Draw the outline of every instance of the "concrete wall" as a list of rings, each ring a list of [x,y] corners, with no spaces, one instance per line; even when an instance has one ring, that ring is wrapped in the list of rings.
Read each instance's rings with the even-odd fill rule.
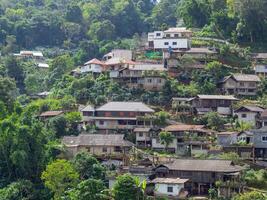
[[[256,123],[256,117],[257,113],[253,112],[239,112],[234,114],[238,116],[238,120],[241,121],[252,124],[254,127]],[[246,115],[246,117],[242,117],[242,115]]]
[[[102,66],[95,64],[91,64],[83,66],[81,68],[81,73],[91,72],[96,73],[101,73],[103,70]]]
[[[189,40],[187,39],[175,39],[169,38],[166,38],[162,39],[155,39],[154,42],[154,49],[168,49],[170,47],[174,49],[188,49],[190,47],[189,42]],[[174,42],[178,43],[175,45],[172,43]],[[165,44],[165,42],[168,42],[168,44]]]
[[[165,184],[161,183],[163,184],[157,183],[159,184],[155,184],[155,193],[159,195],[177,196],[178,196],[182,188],[184,188],[184,184]],[[171,187],[173,187],[173,192],[168,192],[168,186]]]

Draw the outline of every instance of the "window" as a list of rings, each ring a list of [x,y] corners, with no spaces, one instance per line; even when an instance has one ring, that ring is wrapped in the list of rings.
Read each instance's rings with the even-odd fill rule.
[[[172,186],[168,186],[167,189],[167,190],[168,193],[172,193],[173,191],[173,187]]]
[[[90,147],[86,147],[87,151],[90,152],[90,150],[91,152]]]
[[[115,152],[122,152],[122,148],[119,146],[115,146],[114,149]]]
[[[161,83],[163,81],[160,79],[158,79],[158,83]]]
[[[174,34],[175,39],[176,38],[180,36],[178,34]]]
[[[171,34],[166,34],[166,38],[167,36],[169,39],[170,35]]]
[[[165,46],[169,45],[169,42],[164,42],[164,45],[167,45]]]
[[[242,114],[241,116],[242,118],[246,118],[247,116],[247,114]]]
[[[100,120],[99,123],[100,125],[104,125],[104,121],[102,120]]]
[[[255,87],[257,85],[254,83],[249,83],[249,87]]]
[[[152,83],[152,79],[147,79],[148,84],[149,83]]]
[[[249,94],[250,93],[254,93],[256,91],[253,89],[248,89]]]
[[[174,42],[171,44],[176,45],[177,45],[177,42]]]
[[[240,85],[239,86],[243,87],[244,85],[244,83],[242,82],[238,84]]]
[[[139,137],[143,137],[143,133],[139,133]]]
[[[105,117],[111,117],[111,112],[105,112]]]
[[[105,152],[103,153],[107,152],[107,147],[103,147],[102,150],[102,152]]]
[[[161,33],[156,33],[156,36],[161,36]]]
[[[267,142],[267,136],[262,136],[262,142]]]

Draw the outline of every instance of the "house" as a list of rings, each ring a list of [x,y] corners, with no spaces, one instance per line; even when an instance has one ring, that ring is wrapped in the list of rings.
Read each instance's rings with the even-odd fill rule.
[[[264,77],[266,77],[267,73],[267,53],[258,53],[253,56],[254,60],[253,63],[253,67],[256,75]]]
[[[184,190],[185,186],[184,186],[188,181],[188,179],[172,178],[156,178],[150,182],[154,184],[154,196],[159,197],[169,197],[177,199],[183,199],[187,197],[188,192]]]
[[[121,49],[115,49],[113,50],[107,54],[103,56],[103,60],[105,61],[109,60],[113,58],[116,58],[128,60],[132,60],[133,58],[133,52],[131,50]]]
[[[167,69],[161,64],[140,63],[133,63],[133,64],[126,67],[120,70],[119,71],[118,75],[115,80],[127,85],[132,88],[142,88],[146,90],[153,90],[158,91],[162,89],[165,84],[166,78],[165,80],[165,75],[167,71]]]
[[[263,108],[258,106],[252,105],[245,105],[240,107],[234,111],[234,115],[236,115],[238,119],[238,121],[243,122],[249,123],[254,126],[256,126],[256,124],[260,115],[264,110]]]
[[[134,131],[136,138],[136,146],[139,148],[151,148],[152,144],[152,138],[153,134],[160,134],[158,133],[162,130],[160,129],[148,127],[141,127],[139,128],[135,128]]]
[[[85,125],[94,123],[98,129],[105,132],[120,130],[133,130],[138,127],[152,127],[152,120],[144,118],[146,115],[150,115],[154,113],[154,110],[150,108],[146,105],[141,102],[109,102],[97,108],[93,108],[92,106],[88,106],[82,110],[83,121]]]
[[[236,135],[235,134],[236,139],[236,143],[232,143],[229,145],[225,145],[224,147],[224,151],[229,152],[235,152],[243,158],[247,159],[260,160],[267,160],[267,128],[265,127],[264,127],[260,129],[253,129],[248,131],[244,131],[240,132]]]
[[[166,151],[170,153],[177,153],[177,138],[173,138],[172,142],[166,147],[161,141],[159,135],[159,134],[155,135],[154,135],[151,140],[152,140],[152,145],[151,145],[153,150],[158,151]]]
[[[206,64],[216,59],[217,58],[217,54],[216,50],[208,48],[200,47],[202,48],[190,48],[186,50],[184,50],[174,49],[170,51],[168,50],[163,50],[163,57],[165,65],[167,66],[169,75],[173,77],[177,77],[180,74],[186,72],[191,72],[197,70],[204,70]]]
[[[90,72],[95,73],[100,73],[104,71],[105,71],[105,63],[95,58],[85,63],[80,69],[81,73],[86,73]]]
[[[131,60],[127,60],[123,58],[112,58],[106,61],[105,62],[106,71],[108,71],[110,78],[118,78],[119,76],[119,72],[124,69],[128,68],[130,65],[134,65],[135,63],[135,62]]]
[[[267,127],[267,110],[263,110],[265,111],[261,112],[259,118],[257,119],[257,123],[258,127]]]
[[[20,51],[20,53],[18,54],[14,54],[14,56],[21,58],[29,59],[33,59],[38,60],[40,61],[44,59],[43,53],[39,51]]]
[[[229,146],[237,143],[237,138],[238,132],[233,132],[227,131],[229,132],[220,132],[216,133],[217,139],[217,144],[223,147]]]
[[[193,98],[187,98],[179,97],[175,97],[173,98],[172,99],[172,110],[173,108],[176,112],[181,113],[192,113],[193,111],[192,106],[192,102]]]
[[[243,167],[236,165],[231,161],[225,160],[206,160],[184,159],[174,159],[173,162],[157,166],[154,170],[157,177],[168,178],[174,178],[189,179],[189,180],[185,188],[192,195],[204,195],[208,194],[208,190],[215,187],[215,182],[216,184],[220,183],[218,188],[220,196],[228,197],[240,192],[242,188],[241,176],[244,169]]]
[[[221,88],[221,92],[224,94],[230,95],[247,96],[254,96],[256,95],[258,90],[258,86],[261,80],[260,79],[257,75],[247,74],[232,74],[232,75],[225,77],[220,81],[219,86]]]
[[[196,110],[197,114],[203,114],[214,111],[215,112],[217,112],[222,115],[232,115],[233,110],[232,109],[233,103],[239,100],[233,96],[229,95],[197,95],[192,101],[192,107]]]
[[[49,69],[49,65],[46,63],[37,63],[37,67],[42,70],[48,70]]]
[[[128,154],[130,149],[134,146],[134,144],[124,139],[124,135],[120,134],[112,134],[108,135],[104,134],[81,134],[77,136],[64,136],[62,140],[63,145],[66,149],[65,154],[66,157],[71,157],[75,156],[78,152],[85,151],[86,151],[97,157],[103,158],[107,158],[109,157],[115,159],[126,159],[127,155]]]
[[[209,141],[209,137],[212,135],[213,131],[212,131],[205,129],[203,125],[195,125],[181,124],[177,124],[175,125],[171,125],[164,128],[165,131],[172,133],[175,137],[177,141],[177,154],[183,155],[200,154],[207,154],[209,149],[209,145],[212,143]]]
[[[168,30],[162,31],[156,31],[148,33],[148,43],[147,45],[149,49],[152,49],[159,50],[172,48],[173,49],[188,49],[191,47],[191,43],[190,39],[192,36],[192,31],[189,30],[183,27],[181,28],[169,28]]]
[[[39,117],[41,120],[45,120],[51,118],[59,116],[64,114],[64,112],[62,111],[45,111],[47,112],[42,112],[39,116]]]

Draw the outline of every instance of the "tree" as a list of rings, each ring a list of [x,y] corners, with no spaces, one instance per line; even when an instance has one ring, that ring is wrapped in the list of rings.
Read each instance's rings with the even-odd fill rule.
[[[98,179],[104,179],[105,175],[105,168],[99,163],[97,159],[86,152],[81,152],[77,154],[73,160],[73,163],[76,170],[80,175],[81,179],[87,179],[91,178]]]
[[[162,111],[159,112],[155,114],[154,124],[160,126],[165,126],[167,124],[167,120],[170,118],[170,114],[166,112]]]
[[[172,133],[166,131],[162,131],[161,133],[160,131],[159,137],[162,145],[163,144],[165,147],[165,151],[166,151],[168,147],[173,141],[175,137],[172,135]]]
[[[104,193],[106,188],[104,184],[101,180],[92,179],[88,179],[79,183],[77,187],[67,192],[67,196],[71,199],[69,200],[87,200],[91,199],[98,200],[106,200],[110,198]]]
[[[200,123],[203,124],[208,125],[206,126],[214,130],[218,131],[223,129],[224,127],[225,122],[226,122],[224,118],[220,116],[217,112],[210,112],[206,114],[201,118],[200,119]]]
[[[34,188],[33,190],[33,185],[30,181],[24,180],[19,180],[21,181],[14,182],[5,187],[1,189],[0,190],[0,199],[3,200],[18,200],[22,199],[33,200],[37,198],[39,198],[35,196]]]
[[[56,160],[47,166],[45,171],[43,172],[41,177],[44,182],[45,186],[51,190],[54,194],[54,199],[57,200],[62,198],[59,198],[63,195],[64,191],[65,191],[70,188],[74,188],[77,185],[78,181],[79,175],[75,170],[71,163],[65,160]]]
[[[142,188],[141,190],[141,185],[143,185],[143,182],[140,186],[140,182],[137,179],[132,176],[128,174],[125,174],[118,177],[117,178],[115,184],[113,188],[114,199],[117,200],[133,200],[140,199],[144,196]]]
[[[226,160],[230,160],[235,164],[239,164],[241,160],[240,156],[236,153],[232,152],[228,153],[224,153],[220,155],[219,156],[220,159]]]
[[[4,77],[4,78],[0,76],[0,99],[10,111],[13,107],[15,100],[15,99],[17,95],[17,91],[16,86],[13,80],[9,78]]]
[[[101,41],[102,40],[112,40],[114,38],[115,32],[115,27],[110,20],[105,20],[102,22],[96,22],[91,25],[89,30],[88,33],[89,37],[93,39]]]
[[[253,200],[251,199],[256,200],[266,200],[266,195],[262,193],[254,191],[250,192],[249,192],[239,195],[238,195],[232,198],[234,199],[231,200]]]

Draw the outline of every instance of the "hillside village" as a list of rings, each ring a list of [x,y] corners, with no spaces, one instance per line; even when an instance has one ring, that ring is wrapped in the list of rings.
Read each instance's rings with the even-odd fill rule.
[[[228,65],[220,63],[218,48],[209,46],[193,47],[192,42],[193,32],[185,28],[170,28],[164,31],[156,31],[148,34],[147,42],[141,45],[138,51],[122,49],[115,49],[101,58],[94,58],[88,61],[81,66],[71,71],[70,75],[77,79],[82,77],[91,76],[95,79],[105,76],[119,85],[132,89],[148,91],[159,93],[166,89],[167,82],[176,80],[190,86],[192,73],[205,73],[208,67],[212,68],[216,80],[214,89],[208,89],[203,93],[197,93],[193,96],[187,94],[180,96],[179,92],[168,95],[165,105],[156,105],[152,103],[139,101],[108,101],[100,105],[88,104],[80,104],[75,111],[81,114],[81,119],[76,122],[77,135],[64,136],[61,141],[64,149],[61,153],[62,158],[71,159],[81,152],[88,152],[107,165],[113,165],[112,175],[106,177],[109,184],[109,188],[113,188],[116,176],[129,173],[147,181],[147,196],[164,197],[175,199],[183,199],[190,196],[203,196],[208,195],[211,189],[216,188],[220,197],[229,198],[247,189],[241,177],[250,167],[260,169],[266,168],[267,150],[267,110],[265,105],[260,103],[257,99],[261,83],[265,77],[264,64],[267,60],[264,53],[251,55],[253,65],[251,66],[250,73],[244,73],[242,68],[239,70]],[[18,58],[34,60],[41,71],[50,67],[39,62],[45,60],[40,52],[25,51],[13,55]],[[63,109],[59,110],[49,110],[39,113],[38,118],[46,124],[55,118],[66,115],[74,110]],[[53,92],[47,91],[33,95],[33,98],[49,99]],[[148,53],[158,55],[156,59],[143,56]],[[186,73],[189,79],[180,79]],[[236,156],[239,160],[232,160],[231,155]],[[226,159],[222,159],[224,155],[230,155]]]
[[[267,54],[265,29],[267,30],[266,14],[267,4],[261,0],[257,0],[253,3],[248,0],[219,1],[215,0],[163,0],[159,1],[143,0],[95,0],[60,0],[54,1],[32,0],[10,1],[0,0],[0,195],[0,200],[61,200],[167,200],[171,199],[206,200],[267,200]]]

